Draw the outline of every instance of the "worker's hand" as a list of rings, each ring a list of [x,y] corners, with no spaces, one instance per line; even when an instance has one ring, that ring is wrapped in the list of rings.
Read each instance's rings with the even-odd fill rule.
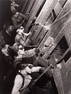
[[[22,60],[22,55],[18,55],[20,56],[15,57],[15,61]]]
[[[38,66],[36,67],[32,67],[31,69],[31,73],[35,72],[39,72],[41,68],[42,67]]]

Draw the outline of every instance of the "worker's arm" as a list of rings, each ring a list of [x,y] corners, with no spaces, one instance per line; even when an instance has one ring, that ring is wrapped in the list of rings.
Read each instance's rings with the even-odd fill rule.
[[[20,92],[19,91],[22,85],[23,81],[22,77],[19,75],[17,75],[15,79],[14,84],[12,91],[12,93],[10,94],[20,94]]]

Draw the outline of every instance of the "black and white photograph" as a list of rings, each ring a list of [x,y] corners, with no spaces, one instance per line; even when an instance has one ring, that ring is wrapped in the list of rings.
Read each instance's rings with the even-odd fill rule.
[[[0,0],[0,94],[71,94],[71,17],[71,0]]]

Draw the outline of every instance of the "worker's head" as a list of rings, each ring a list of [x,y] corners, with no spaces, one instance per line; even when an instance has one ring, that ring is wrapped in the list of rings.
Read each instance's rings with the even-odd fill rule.
[[[22,34],[24,33],[24,27],[22,25],[19,29],[18,28],[16,32],[21,35]]]
[[[21,27],[19,28],[24,30],[24,27],[23,26],[19,26]]]
[[[8,50],[8,54],[13,60],[16,55],[17,57],[17,52],[11,47],[9,45]]]
[[[17,52],[19,49],[19,43],[17,42],[13,44],[12,48]]]

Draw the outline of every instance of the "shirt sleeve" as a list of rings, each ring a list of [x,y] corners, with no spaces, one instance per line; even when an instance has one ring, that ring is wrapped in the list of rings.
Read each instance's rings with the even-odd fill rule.
[[[19,94],[19,91],[21,87],[23,82],[23,78],[19,75],[17,75],[14,82],[14,86],[12,90],[12,94]]]
[[[33,67],[31,70],[31,72],[40,72],[38,71],[42,68],[40,67]]]

